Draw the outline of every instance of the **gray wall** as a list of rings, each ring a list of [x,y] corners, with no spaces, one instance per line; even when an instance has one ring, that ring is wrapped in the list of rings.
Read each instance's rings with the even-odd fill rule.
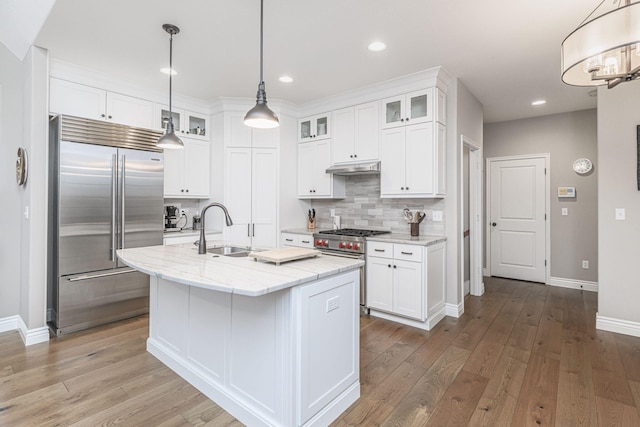
[[[14,164],[18,147],[22,144],[23,108],[23,88],[22,63],[0,43],[0,96],[0,157],[2,164],[0,168],[0,197],[3,209],[3,223],[10,226],[4,227],[0,241],[0,269],[2,280],[0,287],[0,319],[18,314],[20,302],[20,266],[22,214],[22,197],[24,190],[16,185]]]
[[[484,158],[545,153],[550,153],[550,200],[551,252],[550,256],[551,276],[557,278],[598,282],[598,220],[597,205],[598,199],[597,182],[599,171],[599,161],[596,151],[597,132],[596,119],[596,110],[585,110],[580,111],[505,122],[486,124],[484,131]],[[594,167],[591,173],[585,176],[577,175],[572,168],[574,160],[585,156],[593,161]],[[557,186],[572,186],[576,188],[576,198],[557,198]],[[581,269],[582,260],[589,260],[590,269]],[[560,210],[567,206],[569,215],[563,217]]]
[[[598,174],[598,189],[599,195],[598,210],[599,250],[600,259],[598,309],[598,317],[606,317],[634,323],[636,335],[640,324],[640,311],[637,306],[640,299],[640,263],[638,259],[640,236],[640,193],[637,187],[636,175],[637,163],[636,126],[640,124],[640,82],[628,82],[610,90],[601,88],[598,92]],[[624,208],[626,212],[626,221],[615,221],[615,208]]]

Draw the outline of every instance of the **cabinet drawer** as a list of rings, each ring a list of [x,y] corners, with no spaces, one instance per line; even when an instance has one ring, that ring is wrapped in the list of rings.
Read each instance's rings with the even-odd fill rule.
[[[368,257],[369,256],[387,258],[393,258],[394,252],[392,243],[381,242],[375,241],[367,241],[367,248],[366,252]]]
[[[422,262],[423,258],[423,246],[400,244],[394,244],[394,258],[400,260],[413,261],[418,262]]]
[[[305,234],[285,233],[281,233],[281,245],[284,246],[302,247],[309,248],[313,248],[314,246],[313,236]]]

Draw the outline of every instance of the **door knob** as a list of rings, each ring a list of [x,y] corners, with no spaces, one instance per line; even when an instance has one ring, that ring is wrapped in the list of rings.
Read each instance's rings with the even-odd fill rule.
[[[496,222],[493,222],[491,225],[495,227],[497,224]]]

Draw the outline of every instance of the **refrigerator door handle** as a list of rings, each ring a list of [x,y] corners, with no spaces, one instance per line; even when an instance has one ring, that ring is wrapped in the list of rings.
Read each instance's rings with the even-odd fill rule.
[[[115,263],[116,259],[116,251],[117,247],[116,232],[116,226],[117,204],[116,202],[117,198],[117,155],[113,153],[112,158],[112,183],[111,206],[111,249],[110,260]]]
[[[98,278],[111,276],[129,273],[135,272],[136,270],[131,268],[129,269],[112,272],[97,274],[90,274],[74,277],[69,279],[69,282],[72,282],[85,280]]]
[[[121,243],[120,248],[123,249],[125,248],[125,204],[126,196],[125,191],[126,163],[126,157],[123,153],[121,161],[122,164],[121,169],[121,190],[120,194],[121,212],[120,225]]]

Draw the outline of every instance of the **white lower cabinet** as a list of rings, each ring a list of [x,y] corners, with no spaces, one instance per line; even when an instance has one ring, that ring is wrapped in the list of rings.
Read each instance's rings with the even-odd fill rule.
[[[299,234],[295,233],[283,232],[281,235],[281,247],[293,247],[314,248],[314,244],[313,235],[309,234]]]
[[[193,140],[189,138],[183,137],[184,149],[168,149],[164,150],[164,196],[175,198],[208,198],[210,191],[210,178],[209,174],[210,156],[210,147],[209,142],[205,141]]]
[[[367,305],[375,316],[377,310],[392,315],[391,319],[401,321],[405,318],[417,321],[409,324],[428,330],[444,317],[445,304],[444,299],[444,246],[444,242],[425,247],[424,246],[372,241],[367,240],[366,270],[367,276]]]

